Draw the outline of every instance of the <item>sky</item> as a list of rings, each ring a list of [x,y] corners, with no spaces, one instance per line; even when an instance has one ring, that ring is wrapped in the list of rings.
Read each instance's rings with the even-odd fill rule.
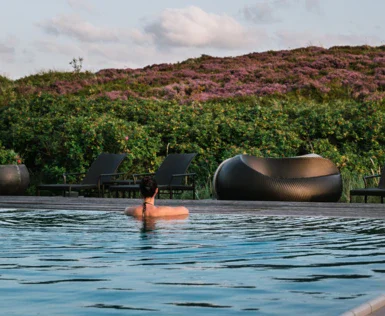
[[[385,0],[189,0],[7,0],[0,0],[0,75],[13,79],[51,70],[58,71],[73,71],[70,61],[74,58],[83,58],[82,69],[95,72],[101,69],[112,68],[140,68],[152,64],[180,62],[189,58],[199,57],[203,54],[221,57],[242,55],[254,52],[288,49],[311,46],[320,46],[326,48],[343,45],[369,45],[374,46],[385,45],[385,20],[383,16],[385,9]]]

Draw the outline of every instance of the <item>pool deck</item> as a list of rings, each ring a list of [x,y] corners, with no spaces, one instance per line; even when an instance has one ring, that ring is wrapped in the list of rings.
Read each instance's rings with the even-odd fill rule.
[[[183,205],[189,209],[191,214],[201,213],[228,214],[234,213],[239,214],[243,213],[258,216],[290,216],[301,217],[305,216],[316,217],[334,217],[357,218],[376,218],[381,219],[385,218],[385,204],[375,203],[339,203],[283,202],[261,201],[229,201],[207,200],[172,200],[162,199],[157,201],[157,205],[168,205],[172,206]],[[141,201],[137,199],[111,198],[59,197],[29,196],[0,196],[0,208],[5,209],[40,210],[78,210],[101,211],[109,211],[122,212],[128,206],[138,205]],[[381,316],[385,316],[385,294],[342,314],[345,316],[365,316],[370,315]]]

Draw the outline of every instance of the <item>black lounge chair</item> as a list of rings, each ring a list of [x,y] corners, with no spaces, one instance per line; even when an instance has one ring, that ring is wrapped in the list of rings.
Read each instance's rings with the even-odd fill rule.
[[[37,195],[40,195],[40,190],[58,191],[62,191],[64,197],[67,191],[69,196],[71,196],[71,192],[74,191],[80,192],[81,191],[88,191],[97,190],[99,197],[103,195],[102,189],[103,181],[108,181],[115,175],[117,170],[122,162],[126,156],[126,154],[119,154],[101,153],[97,158],[91,165],[87,173],[63,173],[63,184],[42,184],[37,186]],[[67,183],[67,176],[80,176],[85,175],[83,179],[80,183],[75,184],[71,184]]]
[[[376,196],[381,197],[381,203],[383,203],[383,199],[385,195],[385,166],[384,166],[381,172],[381,174],[372,175],[363,177],[365,188],[360,189],[356,189],[350,190],[350,202],[352,202],[352,196],[364,196],[364,200],[366,204],[367,202],[367,197],[370,196]],[[379,178],[379,182],[377,187],[369,187],[368,184],[368,179]]]
[[[155,173],[133,174],[133,183],[125,184],[121,181],[118,185],[110,185],[108,190],[116,192],[116,196],[118,196],[118,192],[128,192],[129,194],[139,192],[139,183],[142,177],[150,175],[153,176],[157,182],[159,191],[158,196],[159,198],[162,193],[168,193],[171,200],[174,193],[180,193],[183,191],[192,191],[193,199],[195,199],[195,173],[186,173],[191,162],[196,155],[196,153],[190,153],[188,154],[169,154]]]
[[[259,158],[247,155],[238,155],[223,162],[217,169],[214,176],[213,186],[216,197],[221,200],[245,200],[268,201],[295,201],[334,202],[338,201],[342,193],[342,179],[339,170],[334,163],[327,159],[317,156],[304,156],[285,158]]]

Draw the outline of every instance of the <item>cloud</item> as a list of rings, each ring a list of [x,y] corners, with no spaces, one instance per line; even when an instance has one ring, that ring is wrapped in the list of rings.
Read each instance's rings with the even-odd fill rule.
[[[246,20],[255,24],[268,24],[280,22],[282,21],[282,18],[277,17],[277,13],[283,9],[290,8],[293,4],[293,0],[275,0],[273,1],[265,0],[252,5],[248,5],[241,9],[240,12],[241,17]]]
[[[353,46],[358,45],[373,45],[371,46],[381,45],[382,39],[378,37],[374,36],[370,36],[357,34],[319,34],[312,32],[297,32],[282,31],[274,33],[279,47],[281,48],[290,49],[299,47],[314,46],[319,46],[327,48],[333,46],[338,46],[349,45]]]
[[[36,57],[36,53],[28,49],[23,49],[21,53],[21,60],[22,62],[27,64],[31,64],[35,61]]]
[[[249,42],[247,30],[234,19],[226,15],[210,14],[195,6],[191,6],[183,9],[165,9],[155,21],[146,25],[144,29],[144,35],[151,36],[155,44],[160,47],[207,47],[223,49],[233,49],[247,46]]]
[[[50,40],[38,40],[33,43],[33,45],[37,50],[38,52],[43,53],[51,53],[58,54],[71,57],[76,56],[82,56],[85,52],[80,48],[77,45],[69,43],[60,43]]]
[[[95,8],[89,1],[85,0],[67,0],[68,5],[73,9],[76,10],[81,10],[85,11],[89,13],[93,13],[97,11],[96,10]]]
[[[244,27],[233,18],[229,16],[225,15],[210,14],[197,7],[192,6],[184,9],[166,9],[158,16],[154,20],[145,23],[143,28],[112,28],[95,25],[83,19],[76,15],[60,15],[50,19],[37,23],[37,26],[47,34],[59,37],[65,37],[70,40],[75,39],[83,45],[89,43],[95,43],[111,45],[113,43],[118,44],[135,45],[147,47],[155,47],[168,50],[178,48],[189,48],[224,49],[236,50],[253,47],[254,43],[260,43],[262,38],[267,38],[265,30],[248,29]],[[46,43],[47,49],[53,49]]]
[[[320,0],[305,0],[305,7],[308,12],[316,13],[317,14],[321,14],[321,11]]]
[[[62,35],[77,39],[82,42],[115,42],[119,41],[118,30],[106,28],[95,26],[88,22],[84,21],[77,16],[73,15],[61,15],[39,23],[36,25],[48,34],[58,36]]]
[[[122,38],[128,39],[126,38],[128,38],[134,42],[135,44],[142,45],[150,45],[154,44],[154,39],[152,35],[152,34],[143,32],[138,29],[130,29],[132,30],[121,31]]]
[[[13,47],[11,47],[3,43],[0,43],[0,54],[14,54],[15,52],[15,48]]]
[[[320,0],[263,0],[253,5],[247,5],[242,8],[239,12],[241,17],[245,20],[251,22],[255,24],[269,24],[281,22],[286,18],[291,15],[289,11],[294,9],[299,10],[304,8],[308,12],[319,14],[322,13],[321,9]]]
[[[110,28],[92,24],[78,16],[72,15],[62,15],[41,22],[37,25],[46,33],[57,37],[46,38],[33,42],[34,49],[42,56],[57,56],[56,63],[63,65],[64,59],[80,56],[84,58],[84,68],[89,69],[115,67],[119,64],[123,67],[142,67],[149,64],[181,61],[185,59],[206,54],[218,56],[229,56],[230,50],[234,55],[243,54],[261,47],[267,47],[266,43],[270,43],[270,39],[263,28],[245,28],[233,18],[226,15],[210,14],[197,7],[190,7],[182,9],[167,9],[150,21],[144,21],[141,28]]]
[[[16,47],[18,43],[18,40],[14,37],[8,37],[8,38],[2,41],[0,41],[0,60],[4,62],[12,63],[15,61],[16,55],[17,54]]]
[[[115,43],[110,45],[106,45],[90,44],[87,48],[88,53],[90,56],[94,56],[104,60],[105,64],[107,62],[112,63],[110,62],[125,63],[129,67],[135,64],[135,61],[144,60],[153,58],[158,53],[154,47],[146,47],[136,46],[132,47],[124,44]]]
[[[242,14],[245,19],[256,24],[265,23],[273,23],[281,21],[277,18],[276,18],[274,14],[274,10],[270,3],[266,2],[262,2],[256,4],[252,6],[245,6],[241,11]]]

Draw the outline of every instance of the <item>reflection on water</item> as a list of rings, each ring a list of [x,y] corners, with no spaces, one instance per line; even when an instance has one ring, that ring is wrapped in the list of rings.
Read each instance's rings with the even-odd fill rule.
[[[185,303],[167,303],[167,304],[179,306],[196,307],[214,308],[231,308],[232,306],[221,305],[217,305],[209,303],[188,302],[187,302],[183,302]]]
[[[119,305],[115,305],[99,304],[95,304],[93,305],[87,306],[85,307],[94,308],[110,309],[127,310],[145,311],[159,311],[155,309],[139,308],[131,307]]]
[[[178,215],[176,216],[159,217],[155,218],[154,217],[136,218],[128,217],[128,220],[132,220],[137,221],[142,223],[141,230],[140,229],[142,239],[152,239],[156,238],[156,223],[159,222],[163,222],[165,221],[172,222],[173,225],[176,225],[180,223],[188,218],[188,215]]]
[[[86,315],[94,313],[100,315],[124,315],[128,312],[140,315],[188,315],[249,314],[256,311],[260,315],[305,314],[318,315],[337,315],[377,296],[384,291],[385,271],[385,221],[372,219],[265,217],[238,214],[214,215],[191,215],[187,218],[171,218],[138,220],[116,213],[84,211],[20,211],[0,210],[0,291],[2,312],[18,315],[43,313],[47,314]]]
[[[145,236],[148,234],[146,233],[154,232],[156,228],[156,220],[153,218],[147,218],[142,220],[142,224],[141,233]]]

